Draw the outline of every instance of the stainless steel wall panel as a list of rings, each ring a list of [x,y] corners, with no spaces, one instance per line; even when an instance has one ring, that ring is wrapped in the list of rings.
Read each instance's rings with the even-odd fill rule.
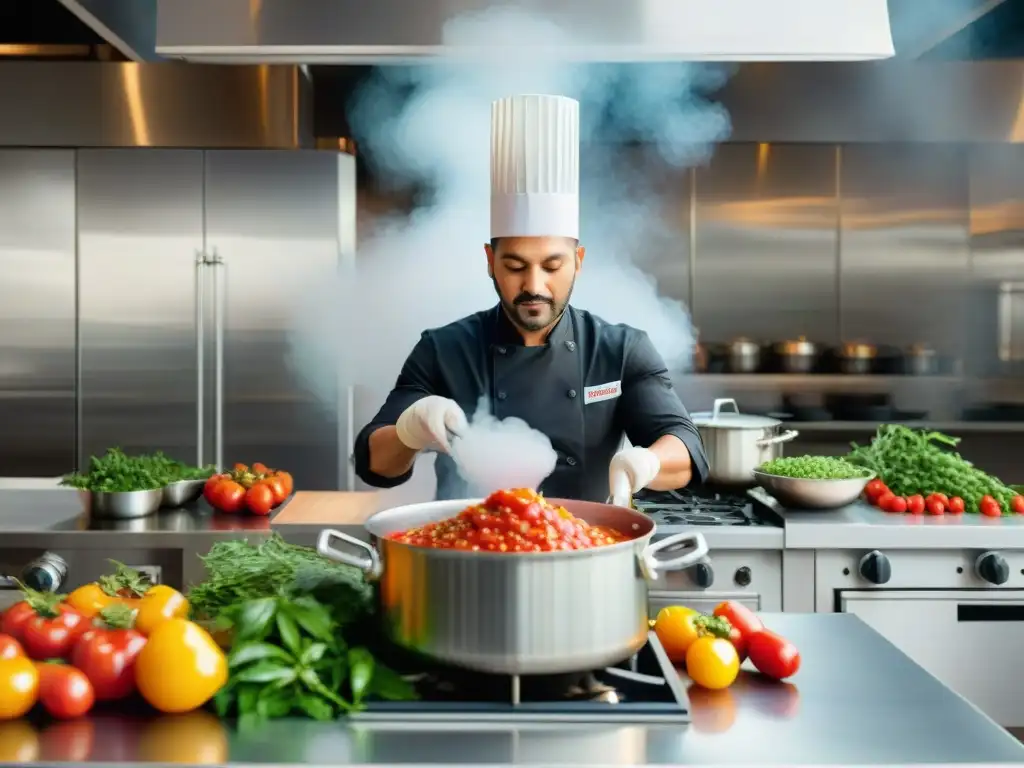
[[[918,342],[928,343],[945,353],[961,355],[964,330],[964,292],[968,271],[968,221],[966,149],[954,145],[847,145],[842,150],[841,193],[841,329],[847,339],[864,339],[876,343],[904,346]]]
[[[727,144],[719,147],[708,167],[697,170],[695,256],[692,314],[704,340],[721,341],[739,335],[768,340],[781,340],[803,335],[826,344],[836,341],[836,275],[837,217],[835,148],[828,146],[804,145]]]
[[[85,457],[118,445],[128,451],[163,450],[184,461],[196,460],[196,417],[195,256],[203,247],[203,152],[186,150],[81,150],[78,154],[78,203],[80,282],[81,386],[81,447]]]
[[[226,263],[224,375],[224,459],[228,463],[260,461],[294,471],[297,486],[306,489],[337,489],[345,480],[339,474],[339,391],[311,393],[290,366],[290,332],[296,311],[316,287],[335,275],[339,264],[339,203],[337,154],[328,152],[270,152],[214,151],[206,153],[207,253],[215,253]],[[359,333],[359,329],[324,327],[324,334]],[[323,360],[325,366],[337,365],[335,360]]]
[[[0,476],[57,476],[75,468],[75,199],[74,152],[69,150],[0,150],[0,373]]]

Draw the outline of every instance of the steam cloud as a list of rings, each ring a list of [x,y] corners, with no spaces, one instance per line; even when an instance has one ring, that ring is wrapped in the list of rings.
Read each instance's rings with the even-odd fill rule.
[[[653,280],[633,264],[656,250],[659,260],[672,259],[680,241],[681,210],[667,210],[663,190],[665,163],[680,169],[705,162],[730,130],[728,115],[706,95],[723,85],[730,72],[725,66],[704,64],[594,65],[566,62],[551,54],[575,41],[550,21],[507,7],[451,20],[445,32],[449,45],[480,48],[481,41],[506,41],[488,60],[447,60],[414,67],[379,67],[355,98],[348,114],[355,136],[377,175],[399,187],[424,183],[434,192],[430,203],[407,215],[375,219],[370,232],[360,229],[357,265],[332,285],[319,285],[304,307],[293,338],[293,362],[314,392],[335,403],[339,369],[344,382],[377,394],[377,404],[392,385],[405,358],[423,330],[439,326],[497,303],[481,246],[489,239],[489,134],[491,101],[519,93],[546,93],[570,96],[581,102],[581,233],[588,254],[572,302],[613,323],[623,322],[645,330],[672,370],[685,370],[690,364],[695,339],[687,310],[679,301],[659,297]],[[474,462],[490,450],[470,435],[461,452]],[[473,421],[478,433],[505,425],[481,412]],[[653,158],[623,148],[626,143],[640,143],[656,151]],[[518,55],[507,41],[530,40],[531,50]],[[683,248],[678,249],[679,270],[687,269]],[[533,55],[538,44],[543,44],[548,55]],[[670,183],[683,184],[681,174]]]

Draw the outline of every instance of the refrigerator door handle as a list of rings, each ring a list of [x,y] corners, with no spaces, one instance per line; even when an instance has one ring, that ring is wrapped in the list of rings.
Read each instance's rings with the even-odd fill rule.
[[[205,421],[204,417],[205,383],[205,297],[206,268],[207,262],[205,255],[202,251],[195,251],[195,306],[196,364],[197,395],[196,400],[196,465],[200,467],[205,466],[204,448],[205,444]]]
[[[214,301],[213,309],[214,319],[214,440],[215,462],[219,471],[224,468],[223,448],[224,426],[224,336],[227,272],[227,265],[214,248],[210,261],[214,277],[213,293]]]

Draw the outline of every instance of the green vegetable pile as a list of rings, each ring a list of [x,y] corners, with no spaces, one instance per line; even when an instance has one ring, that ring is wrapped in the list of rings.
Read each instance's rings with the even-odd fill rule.
[[[218,542],[203,559],[209,577],[190,588],[188,595],[194,616],[228,630],[231,637],[228,685],[217,695],[216,704],[221,716],[237,715],[242,722],[299,714],[325,721],[360,709],[367,696],[401,701],[415,698],[415,689],[391,669],[380,663],[366,646],[374,637],[372,615],[372,592],[358,569],[326,560],[311,549],[286,542],[275,534],[256,545],[237,540]]]
[[[983,495],[991,495],[999,504],[1004,514],[1011,511],[1011,502],[1018,493],[1005,485],[998,479],[976,468],[953,450],[960,440],[936,431],[918,430],[899,425],[887,424],[880,426],[870,444],[866,446],[852,445],[852,451],[845,457],[849,462],[873,470],[891,491],[898,496],[938,493],[964,498],[967,512],[977,512]]]
[[[220,614],[230,622],[233,639],[229,658],[229,681],[214,699],[219,716],[238,716],[242,727],[249,722],[301,713],[323,722],[361,709],[365,698],[371,696],[393,700],[410,700],[416,697],[413,687],[395,672],[380,664],[364,646],[348,647],[329,609],[310,596],[287,600],[283,598],[266,597],[244,602]]]
[[[757,469],[761,472],[782,477],[809,479],[829,479],[836,480],[866,477],[870,473],[862,466],[857,466],[841,458],[806,455],[791,457],[780,457],[764,463]]]
[[[129,456],[119,448],[111,448],[102,457],[91,456],[88,470],[83,473],[74,473],[62,478],[61,485],[96,492],[126,492],[159,489],[174,481],[188,479],[201,479],[211,476],[215,471],[213,467],[198,468],[172,459],[159,452],[152,455]]]

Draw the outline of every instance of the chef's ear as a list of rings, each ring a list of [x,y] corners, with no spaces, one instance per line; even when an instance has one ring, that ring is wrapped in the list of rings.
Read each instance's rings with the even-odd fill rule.
[[[585,255],[585,246],[578,246],[576,250],[576,270],[579,271],[582,267],[583,262]]]
[[[493,248],[490,243],[485,243],[484,247],[487,260],[488,277],[494,278],[493,266],[495,257]]]

